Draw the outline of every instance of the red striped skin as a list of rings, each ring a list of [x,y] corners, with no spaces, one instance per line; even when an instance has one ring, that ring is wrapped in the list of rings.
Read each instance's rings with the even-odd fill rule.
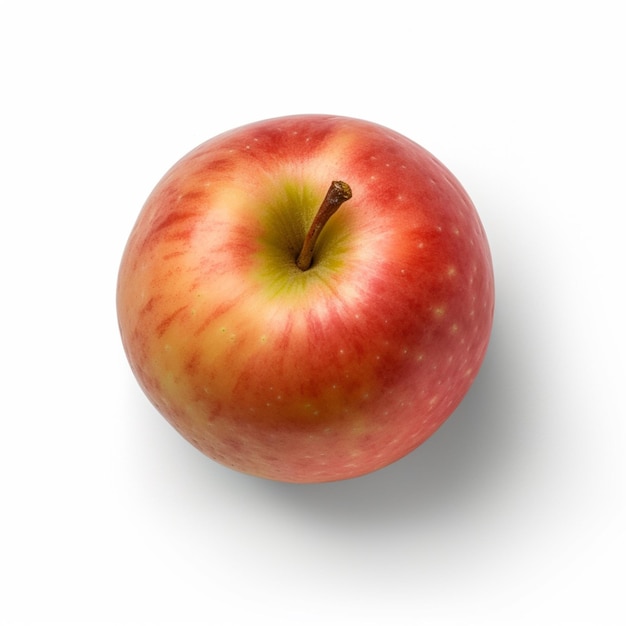
[[[160,181],[145,204],[131,234],[120,266],[117,299],[121,336],[132,370],[149,399],[181,434],[210,457],[239,471],[286,482],[322,482],[358,476],[381,468],[409,453],[436,431],[463,398],[475,378],[487,349],[494,309],[493,273],[487,240],[474,206],[454,176],[423,148],[395,132],[367,122],[340,117],[307,115],[264,121],[231,131],[204,143],[179,161]],[[289,260],[296,254],[284,223],[308,224],[332,180],[345,180],[354,193],[327,225],[310,270],[302,274]],[[276,264],[270,259],[270,239],[282,260]]]

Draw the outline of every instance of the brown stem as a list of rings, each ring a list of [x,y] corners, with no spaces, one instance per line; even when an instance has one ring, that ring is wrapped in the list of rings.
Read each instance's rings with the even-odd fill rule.
[[[312,263],[314,247],[323,228],[330,218],[345,201],[349,200],[352,196],[352,191],[347,183],[340,181],[333,181],[330,186],[324,199],[314,219],[306,236],[301,250],[296,261],[296,265],[300,270],[305,271],[309,269]]]

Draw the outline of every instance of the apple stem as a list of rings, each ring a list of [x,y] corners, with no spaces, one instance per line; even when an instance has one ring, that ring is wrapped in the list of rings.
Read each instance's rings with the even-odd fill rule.
[[[330,218],[345,201],[349,200],[352,196],[352,192],[350,187],[347,183],[340,181],[333,181],[330,186],[324,199],[307,233],[301,250],[296,260],[296,265],[300,270],[305,271],[311,267],[315,245],[322,230]]]

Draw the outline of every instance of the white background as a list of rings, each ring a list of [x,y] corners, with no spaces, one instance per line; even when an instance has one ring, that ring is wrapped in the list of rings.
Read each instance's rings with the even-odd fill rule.
[[[423,2],[229,2],[2,2],[0,12],[1,377],[0,494],[0,624],[183,624],[250,625],[626,624],[625,386],[624,251],[626,107],[623,3],[535,0],[519,3],[483,0]],[[219,132],[262,118],[305,112],[327,112],[369,119],[404,133],[437,155],[460,179],[476,203],[491,242],[497,285],[497,312],[491,346],[481,374],[464,403],[432,439],[402,461],[373,475],[347,482],[307,486],[277,484],[235,473],[196,453],[151,407],[132,378],[119,341],[115,315],[116,272],[124,244],[143,202],[164,171],[191,148]]]

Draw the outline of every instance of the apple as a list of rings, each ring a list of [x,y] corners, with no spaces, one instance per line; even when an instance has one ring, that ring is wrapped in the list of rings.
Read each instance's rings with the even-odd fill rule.
[[[117,286],[117,311],[123,346],[135,377],[154,406],[188,441],[211,458],[238,471],[278,481],[308,483],[346,479],[372,472],[405,456],[432,435],[455,410],[476,377],[488,346],[494,310],[494,281],[488,241],[474,205],[456,178],[430,153],[401,134],[367,121],[328,115],[297,115],[253,123],[211,138],[178,161],[158,183],[139,214],[122,257]]]

